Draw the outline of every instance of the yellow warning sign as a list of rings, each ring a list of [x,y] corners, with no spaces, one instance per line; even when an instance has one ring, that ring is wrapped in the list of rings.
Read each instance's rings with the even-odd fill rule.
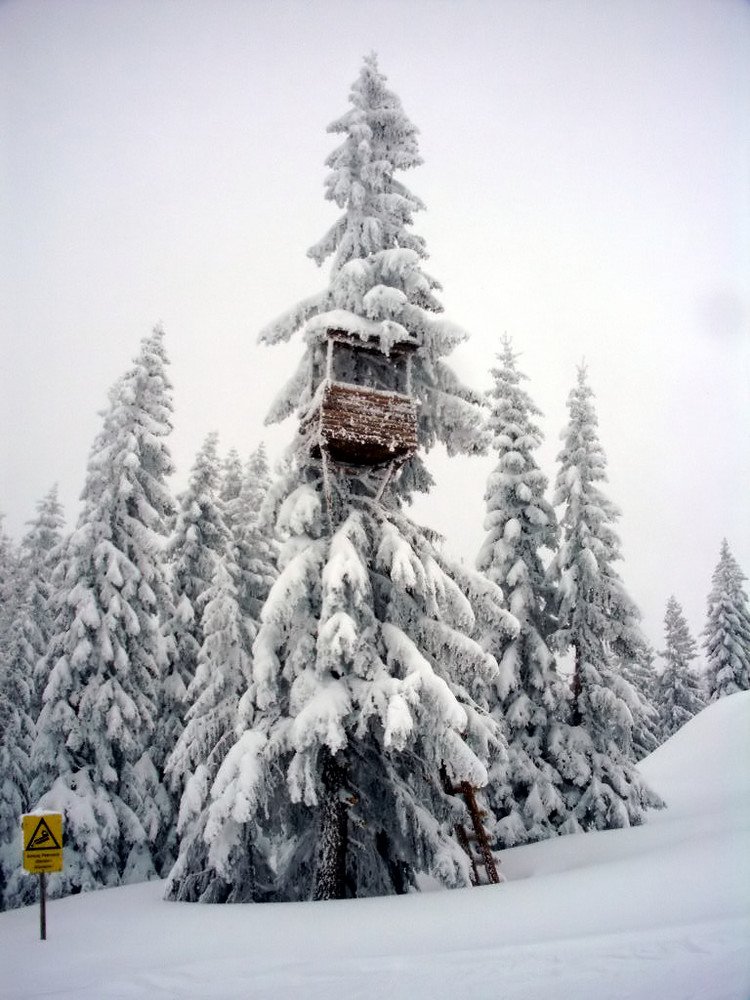
[[[62,871],[63,867],[62,830],[62,814],[56,813],[28,815],[22,816],[23,832],[23,866],[26,871],[33,873],[42,873]]]

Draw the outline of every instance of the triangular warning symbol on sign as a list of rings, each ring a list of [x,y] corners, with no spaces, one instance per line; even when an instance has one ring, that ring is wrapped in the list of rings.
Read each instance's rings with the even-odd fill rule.
[[[61,850],[61,846],[53,834],[44,818],[41,818],[24,849],[26,852],[33,851]]]

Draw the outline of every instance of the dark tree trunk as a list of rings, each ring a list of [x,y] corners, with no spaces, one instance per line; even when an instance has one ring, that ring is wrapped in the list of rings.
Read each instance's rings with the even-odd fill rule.
[[[324,748],[322,778],[325,797],[322,804],[322,814],[317,871],[315,877],[314,900],[342,899],[347,897],[346,878],[346,868],[348,841],[347,814],[347,805],[344,795],[344,769],[328,751]]]
[[[572,679],[572,692],[573,702],[571,723],[575,726],[581,725],[582,721],[582,714],[580,704],[580,700],[582,692],[581,671],[581,653],[576,645],[575,650],[574,671]]]
[[[386,833],[382,830],[376,835],[375,844],[378,853],[385,863],[393,889],[396,894],[404,894],[408,892],[410,884],[407,866],[398,858],[393,855],[390,841]]]

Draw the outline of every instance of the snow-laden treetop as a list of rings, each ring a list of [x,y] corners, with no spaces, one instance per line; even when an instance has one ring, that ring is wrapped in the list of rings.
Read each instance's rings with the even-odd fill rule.
[[[479,450],[481,396],[463,385],[442,359],[468,335],[459,327],[434,315],[443,311],[435,293],[441,286],[421,268],[427,253],[423,239],[411,231],[414,213],[425,207],[396,176],[397,172],[420,165],[416,128],[406,117],[398,97],[386,87],[386,77],[379,71],[375,55],[367,56],[349,95],[352,108],[328,127],[344,138],[326,161],[330,171],[325,182],[325,197],[344,211],[320,242],[308,251],[319,264],[333,257],[328,288],[300,302],[262,330],[259,339],[266,344],[282,343],[301,330],[307,348],[297,371],[273,404],[266,421],[275,422],[307,409],[320,377],[320,354],[328,330],[345,330],[371,343],[377,340],[386,356],[395,344],[408,343],[416,347],[412,372],[412,393],[419,403],[419,445],[426,450],[440,440],[452,454]]]
[[[385,247],[400,247],[412,250],[420,257],[428,256],[423,239],[407,230],[414,212],[424,208],[424,204],[394,177],[395,171],[410,169],[422,163],[417,140],[418,131],[405,114],[399,98],[385,86],[387,78],[379,71],[375,54],[365,57],[359,76],[350,90],[351,110],[329,125],[328,131],[345,135],[344,141],[325,161],[331,172],[325,180],[326,198],[345,210],[343,215],[320,241],[307,252],[318,264],[334,253],[334,273],[352,259],[365,258]]]

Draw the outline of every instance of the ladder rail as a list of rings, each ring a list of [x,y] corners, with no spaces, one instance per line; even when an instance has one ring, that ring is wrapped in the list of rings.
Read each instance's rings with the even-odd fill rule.
[[[497,864],[491,849],[486,830],[482,821],[482,812],[476,800],[476,790],[467,780],[453,786],[443,765],[441,769],[441,782],[446,794],[463,797],[471,822],[470,833],[462,823],[455,824],[454,829],[457,841],[470,859],[471,867],[471,881],[473,886],[480,886],[479,866],[484,868],[489,884],[499,884],[502,880],[497,869]],[[471,847],[472,840],[478,845],[478,855]]]

